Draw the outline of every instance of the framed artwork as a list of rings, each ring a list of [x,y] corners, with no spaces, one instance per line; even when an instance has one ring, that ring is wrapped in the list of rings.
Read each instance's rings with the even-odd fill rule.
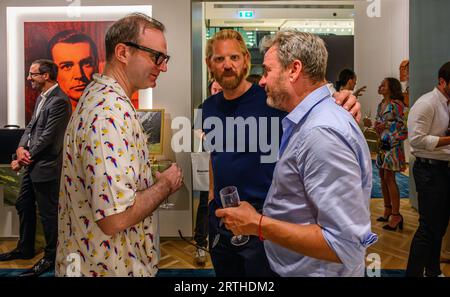
[[[51,60],[58,66],[58,74],[57,79],[59,86],[62,90],[69,98],[72,104],[72,110],[75,110],[78,101],[87,85],[92,81],[94,73],[102,73],[105,62],[105,51],[104,40],[107,29],[115,22],[112,21],[62,21],[58,22],[24,22],[24,28],[25,72],[26,74],[33,61],[43,58]],[[25,83],[25,120],[27,124],[30,121],[39,92],[32,89],[30,83]],[[137,109],[137,97],[132,103]]]
[[[147,138],[147,142],[149,149],[149,153],[153,155],[163,155],[163,146],[164,124],[164,109],[138,109],[137,112],[138,117]]]
[[[105,62],[104,38],[108,28],[117,20],[130,13],[139,12],[152,16],[152,5],[94,6],[61,6],[7,7],[6,13],[7,19],[7,51],[8,105],[8,124],[16,124],[23,127],[28,123],[33,112],[38,92],[32,89],[27,79],[29,69],[32,62],[37,59],[52,59],[58,66],[58,76],[57,80],[61,88],[71,100],[74,109],[84,89],[91,80],[94,72],[102,73]],[[140,101],[151,102],[152,98],[151,89],[140,91],[132,96],[133,105],[138,109]],[[149,106],[144,104],[140,108],[145,108]]]

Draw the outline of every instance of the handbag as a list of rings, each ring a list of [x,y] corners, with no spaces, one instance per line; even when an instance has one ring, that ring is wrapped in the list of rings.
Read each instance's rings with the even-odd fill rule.
[[[202,144],[202,140],[199,140],[199,147],[197,152],[192,152],[191,154],[192,170],[193,190],[198,191],[209,191],[209,175],[210,157],[210,153],[201,151]]]

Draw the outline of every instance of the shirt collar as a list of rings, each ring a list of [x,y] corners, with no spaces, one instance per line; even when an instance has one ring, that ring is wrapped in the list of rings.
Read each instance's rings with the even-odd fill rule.
[[[51,87],[46,91],[43,93],[41,93],[41,96],[44,100],[44,98],[46,99],[55,88],[58,87],[58,83],[57,83]]]
[[[436,86],[434,90],[437,94],[437,96],[440,101],[445,104],[448,105],[450,104],[449,101],[440,90],[439,90]]]
[[[284,118],[295,124],[298,124],[312,108],[326,97],[331,95],[330,90],[327,85],[318,88],[311,93],[306,97]]]
[[[95,73],[93,76],[93,81],[96,83],[102,84],[109,87],[115,92],[129,103],[131,107],[132,107],[134,111],[135,109],[132,103],[119,83],[114,79],[110,77],[103,74]]]

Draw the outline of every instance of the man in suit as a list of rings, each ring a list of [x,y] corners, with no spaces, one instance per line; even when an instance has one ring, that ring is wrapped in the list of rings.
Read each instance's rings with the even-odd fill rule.
[[[61,171],[64,133],[71,113],[71,106],[70,101],[66,94],[61,90],[56,81],[58,70],[57,65],[51,61],[42,59],[34,61],[30,67],[27,79],[31,84],[32,88],[42,92],[37,99],[35,108],[31,120],[27,126],[18,146],[14,159],[11,164],[12,169],[17,171],[24,167],[24,172],[20,190],[16,205],[20,220],[20,238],[16,248],[8,253],[0,254],[0,261],[7,261],[17,259],[30,259],[34,257],[34,253],[36,225],[36,203],[39,209],[39,213],[44,229],[46,244],[44,257],[29,270],[24,272],[20,276],[36,276],[54,268],[57,238],[57,221],[59,185]]]

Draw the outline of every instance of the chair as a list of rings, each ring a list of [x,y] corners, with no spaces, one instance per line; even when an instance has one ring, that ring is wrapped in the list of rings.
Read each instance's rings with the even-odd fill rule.
[[[378,149],[378,136],[376,132],[373,128],[365,128],[363,132],[364,135],[368,144],[371,153],[376,153]]]

